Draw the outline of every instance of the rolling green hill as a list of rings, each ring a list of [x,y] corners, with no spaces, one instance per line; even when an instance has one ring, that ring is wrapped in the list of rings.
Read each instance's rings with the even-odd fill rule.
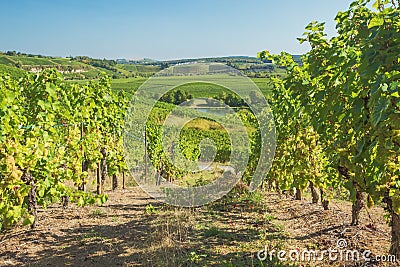
[[[105,73],[109,76],[113,78],[144,77],[149,77],[161,70],[160,66],[145,65],[139,64],[109,64],[113,60],[102,60],[92,59],[88,57],[64,58],[47,57],[36,55],[8,55],[0,52],[0,66],[12,67],[15,69],[19,69],[23,73],[24,71],[37,72],[47,68],[55,68],[62,73],[66,79],[78,80],[91,79],[95,79],[99,77],[101,73]],[[3,72],[7,69],[3,67]]]
[[[146,78],[150,77],[159,71],[173,65],[196,61],[201,62],[220,62],[232,66],[251,78],[257,78],[268,77],[272,75],[276,75],[280,76],[284,75],[285,70],[274,65],[269,62],[263,61],[257,58],[242,56],[192,59],[184,59],[164,61],[160,61],[150,60],[138,62],[123,60],[96,59],[85,56],[81,56],[66,58],[52,57],[48,56],[27,54],[12,51],[4,53],[0,51],[0,66],[2,66],[2,73],[8,73],[20,76],[27,72],[31,72],[36,73],[48,68],[54,68],[61,72],[66,79],[71,80],[76,80],[97,79],[104,73],[114,79],[138,77]],[[296,60],[300,60],[300,56],[293,56]]]
[[[114,78],[119,78],[124,77],[123,73],[117,70],[115,71],[107,69],[101,67],[97,67],[75,60],[68,58],[57,58],[40,56],[26,55],[12,55],[0,54],[0,67],[1,65],[4,73],[7,68],[5,67],[11,67],[13,71],[18,70],[22,73],[27,71],[36,73],[44,69],[50,68],[54,68],[61,72],[66,79],[94,79],[99,77],[101,73],[105,73],[110,76]]]

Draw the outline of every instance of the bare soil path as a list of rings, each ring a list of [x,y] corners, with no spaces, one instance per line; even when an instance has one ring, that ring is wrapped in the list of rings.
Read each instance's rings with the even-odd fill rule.
[[[348,249],[371,250],[374,255],[387,254],[390,243],[390,230],[383,217],[383,209],[378,207],[369,210],[363,209],[361,216],[362,225],[356,227],[350,226],[351,205],[347,202],[332,202],[330,210],[324,211],[320,205],[312,205],[308,200],[299,201],[274,193],[243,194],[231,193],[230,197],[200,208],[180,208],[170,207],[156,202],[137,187],[127,189],[109,192],[109,201],[103,206],[90,206],[78,208],[74,204],[65,209],[60,205],[55,205],[39,212],[39,226],[32,231],[27,227],[18,227],[0,235],[0,266],[293,266],[285,262],[260,262],[257,258],[257,252],[265,247],[269,250],[312,249],[321,250],[335,247],[338,239],[346,240]],[[325,260],[320,262],[296,262],[294,266],[361,266],[361,264],[352,262],[346,264]],[[374,263],[366,266],[397,266],[396,263]]]

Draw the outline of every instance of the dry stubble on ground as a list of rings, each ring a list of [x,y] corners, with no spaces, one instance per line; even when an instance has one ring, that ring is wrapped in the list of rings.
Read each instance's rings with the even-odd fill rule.
[[[156,202],[145,194],[139,187],[109,192],[109,200],[104,206],[90,206],[79,208],[73,205],[65,209],[57,204],[39,212],[39,226],[32,231],[27,227],[18,227],[1,235],[0,244],[0,266],[362,266],[352,262],[342,264],[328,260],[296,263],[258,261],[256,253],[265,247],[269,250],[311,249],[318,250],[335,248],[337,239],[346,239],[349,249],[371,250],[374,255],[387,254],[390,243],[390,230],[383,218],[383,210],[379,207],[368,210],[363,209],[361,216],[362,225],[355,227],[350,226],[351,205],[347,202],[332,202],[330,210],[324,211],[320,205],[312,205],[309,200],[296,201],[288,197],[269,192],[242,195],[231,193],[230,196],[210,205],[199,208],[178,208],[166,206]],[[369,266],[396,266],[395,263],[369,264]]]

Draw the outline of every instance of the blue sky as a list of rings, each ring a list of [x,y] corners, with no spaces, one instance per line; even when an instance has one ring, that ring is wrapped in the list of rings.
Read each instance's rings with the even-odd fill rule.
[[[0,51],[14,50],[24,52],[56,56],[83,55],[99,58],[139,58],[168,59],[242,55],[255,56],[258,51],[268,50],[274,53],[286,51],[297,55],[308,50],[308,44],[300,45],[295,38],[301,36],[307,23],[314,20],[325,21],[328,34],[334,35],[334,17],[338,11],[347,9],[351,2],[350,0],[288,0],[284,1],[268,0],[188,0],[184,1],[180,0],[68,0],[63,1],[37,0],[15,0],[11,1],[0,1],[1,17]]]

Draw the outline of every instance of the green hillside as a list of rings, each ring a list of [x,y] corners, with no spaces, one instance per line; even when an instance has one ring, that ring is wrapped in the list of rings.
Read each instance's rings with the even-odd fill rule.
[[[18,68],[1,64],[0,65],[0,75],[9,75],[13,77],[20,77],[24,76],[27,72]]]
[[[97,79],[104,73],[113,79],[130,78],[148,78],[163,69],[174,65],[194,61],[196,59],[185,59],[165,61],[143,61],[139,62],[104,59],[96,59],[85,56],[81,56],[64,58],[28,54],[12,51],[5,52],[7,53],[0,52],[0,65],[3,73],[9,70],[10,74],[16,75],[20,76],[27,72],[37,73],[45,69],[54,68],[63,74],[64,78],[68,80],[78,80]],[[251,78],[258,78],[274,76],[284,76],[285,70],[265,61],[256,58],[248,57],[221,57],[219,58],[209,58],[197,59],[197,61],[204,62],[220,62],[232,66]],[[5,66],[13,68],[11,69],[4,68]],[[295,57],[298,61],[298,56]]]
[[[19,70],[19,73],[23,73],[27,71],[35,73],[48,68],[54,68],[61,72],[66,79],[80,80],[89,79],[95,79],[100,77],[101,73],[105,73],[111,77],[116,78],[121,78],[126,76],[123,72],[116,70],[112,70],[100,67],[93,66],[70,58],[62,58],[48,57],[36,55],[14,55],[0,54],[0,66],[2,66],[3,72],[8,69],[4,67],[12,67],[15,73],[15,69]]]

